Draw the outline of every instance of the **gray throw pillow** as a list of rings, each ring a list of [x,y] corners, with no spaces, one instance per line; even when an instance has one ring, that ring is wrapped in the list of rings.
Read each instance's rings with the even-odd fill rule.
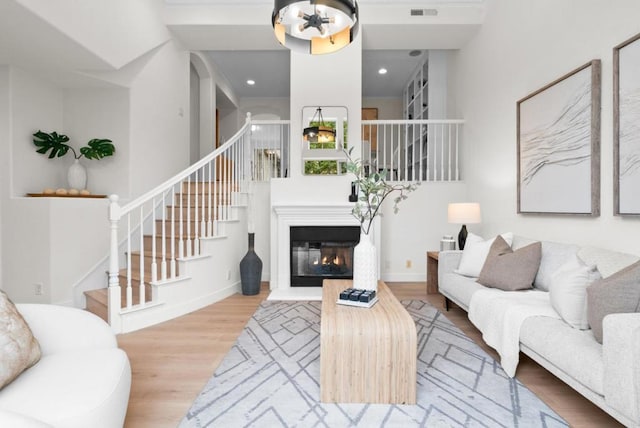
[[[25,370],[33,365],[40,359],[41,351],[38,343],[27,324],[14,305],[3,291],[0,291],[0,389],[12,381]]]
[[[514,251],[510,247],[501,236],[498,236],[493,243],[479,276],[477,282],[488,287],[498,288],[507,291],[523,290],[532,288],[533,282],[540,265],[541,255],[541,242],[536,242]]]
[[[587,319],[590,326],[597,341],[602,344],[603,336],[603,320],[606,315],[617,313],[627,313],[640,312],[640,262],[637,262],[601,280],[594,281],[587,289]]]

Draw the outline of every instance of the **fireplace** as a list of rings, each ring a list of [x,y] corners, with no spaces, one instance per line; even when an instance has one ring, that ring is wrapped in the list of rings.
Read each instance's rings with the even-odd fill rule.
[[[290,231],[290,286],[295,287],[307,287],[312,286],[321,287],[323,279],[353,279],[353,253],[355,245],[359,242],[360,226],[291,226]]]

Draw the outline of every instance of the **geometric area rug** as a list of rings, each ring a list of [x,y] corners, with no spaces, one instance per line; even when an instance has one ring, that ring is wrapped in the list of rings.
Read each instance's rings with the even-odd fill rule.
[[[429,303],[417,299],[402,302],[415,321],[418,335],[417,404],[409,405],[320,403],[320,323],[321,301],[265,301],[258,308],[231,349],[197,398],[180,424],[180,428],[199,427],[324,427],[331,428],[354,427],[435,427],[568,427],[565,421],[515,378],[509,378],[498,363]]]

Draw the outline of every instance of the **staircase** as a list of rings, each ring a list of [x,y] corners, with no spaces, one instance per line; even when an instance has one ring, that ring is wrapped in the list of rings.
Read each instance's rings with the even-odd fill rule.
[[[107,265],[108,288],[82,292],[86,302],[86,309],[107,320],[115,333],[125,333],[156,324],[204,307],[240,291],[239,263],[247,249],[248,194],[253,178],[267,179],[255,157],[267,151],[280,159],[284,152],[283,138],[289,134],[289,121],[252,121],[248,113],[246,123],[231,139],[197,162],[155,188],[122,206],[116,195],[109,197],[110,249],[108,259],[99,266]],[[270,168],[269,176],[283,176],[286,165],[278,161],[278,168]],[[93,282],[87,282],[86,291],[99,275],[103,268],[90,272]]]
[[[127,277],[131,276],[132,306],[140,304],[141,271],[144,275],[144,302],[152,302],[153,284],[157,284],[159,280],[153,281],[152,272],[155,268],[156,278],[163,278],[161,269],[164,253],[166,266],[166,280],[161,281],[165,283],[185,279],[180,274],[180,263],[171,263],[168,259],[187,261],[191,258],[202,256],[199,240],[214,233],[212,229],[231,203],[230,189],[234,193],[238,191],[237,186],[231,186],[218,179],[215,184],[211,182],[182,182],[181,191],[175,194],[174,203],[165,207],[164,219],[155,219],[156,236],[147,233],[143,237],[143,251],[131,251],[130,261],[132,269],[124,268],[119,270],[118,278],[121,290],[121,308],[127,308]],[[84,291],[87,310],[108,321],[108,288]],[[211,187],[217,189],[216,193],[208,192]],[[155,239],[156,256],[152,250]],[[180,252],[181,240],[182,235],[182,253]],[[164,238],[165,243],[164,252],[162,244]],[[203,211],[207,220],[203,221]],[[141,260],[145,265],[141,270]]]

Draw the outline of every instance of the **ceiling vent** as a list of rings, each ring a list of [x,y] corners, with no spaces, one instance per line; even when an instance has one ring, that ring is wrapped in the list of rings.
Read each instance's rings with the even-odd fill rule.
[[[439,14],[438,13],[437,9],[410,9],[410,16],[436,16]]]

